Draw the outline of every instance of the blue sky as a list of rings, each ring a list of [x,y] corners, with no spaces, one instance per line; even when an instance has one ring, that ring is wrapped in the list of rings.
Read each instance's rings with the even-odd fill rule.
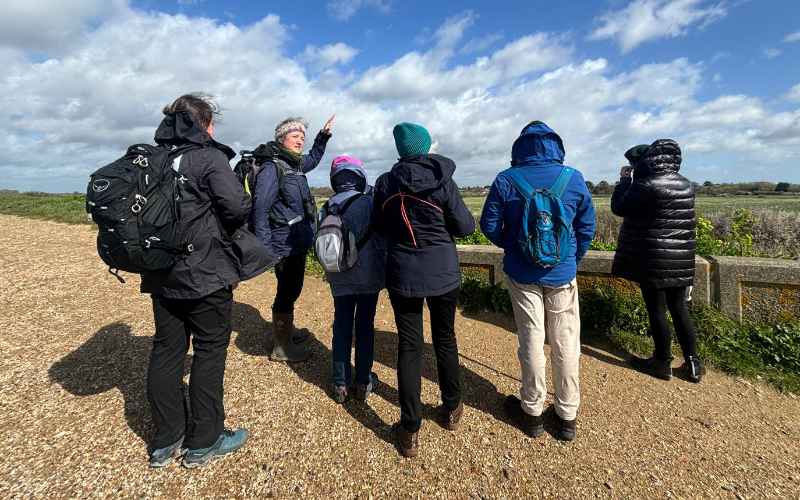
[[[684,173],[695,181],[800,180],[800,2],[793,0],[616,0],[585,2],[430,2],[383,0],[337,0],[305,2],[105,0],[41,1],[10,0],[0,23],[0,61],[6,69],[0,80],[3,118],[0,133],[0,187],[52,191],[82,190],[88,173],[119,155],[127,144],[150,140],[162,106],[181,93],[202,90],[216,95],[225,112],[217,137],[239,150],[269,139],[276,122],[287,115],[304,115],[315,132],[329,114],[337,113],[336,131],[325,160],[345,151],[365,158],[371,177],[391,167],[395,156],[390,127],[398,121],[417,121],[429,127],[439,152],[457,160],[456,180],[465,185],[487,184],[508,163],[511,142],[528,120],[544,119],[564,137],[568,160],[592,180],[614,179],[628,146],[665,137],[676,138],[684,147]],[[315,185],[326,183],[327,163],[309,178]]]

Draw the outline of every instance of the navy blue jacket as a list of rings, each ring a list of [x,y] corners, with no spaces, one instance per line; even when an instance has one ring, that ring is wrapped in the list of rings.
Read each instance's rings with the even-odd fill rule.
[[[386,286],[390,291],[406,297],[421,297],[440,296],[460,286],[460,270],[454,238],[468,235],[475,230],[475,220],[463,201],[452,177],[456,167],[452,160],[436,154],[427,154],[402,159],[394,165],[391,171],[380,176],[376,182],[372,226],[386,236],[388,248]],[[417,200],[409,198],[401,199],[399,193],[415,196]],[[405,218],[402,209],[404,205],[406,214]]]
[[[325,152],[325,148],[330,135],[320,131],[308,155],[303,155],[302,168],[293,169],[279,157],[265,161],[257,176],[251,218],[251,224],[257,237],[277,256],[281,258],[290,255],[305,254],[313,244],[316,208],[305,174],[317,167]],[[284,174],[283,186],[279,189],[278,175],[276,162],[282,163]],[[299,218],[299,222],[288,224],[288,222]]]
[[[552,268],[545,268],[529,263],[516,241],[522,222],[524,200],[508,178],[507,170],[498,174],[491,188],[483,209],[480,223],[482,231],[494,244],[504,249],[504,273],[516,282],[526,284],[535,284],[554,287],[569,283],[576,277],[577,265],[590,246],[595,230],[595,213],[591,198],[582,175],[576,169],[562,197],[566,215],[574,230],[569,258]],[[522,169],[526,180],[535,188],[550,188],[562,170],[565,152],[562,140],[552,129],[540,122],[534,122],[524,128],[520,136],[515,142],[512,149],[512,169]]]
[[[386,246],[383,236],[373,231],[364,245],[360,248],[355,266],[351,269],[341,272],[326,273],[326,277],[331,287],[333,297],[348,295],[378,293],[385,285]],[[342,216],[343,221],[358,241],[368,235],[373,206],[374,192],[372,187],[367,186],[364,193],[358,191],[342,189],[336,182],[336,176],[332,182],[336,194],[327,202],[331,208],[343,206],[353,195],[357,197],[349,206]]]

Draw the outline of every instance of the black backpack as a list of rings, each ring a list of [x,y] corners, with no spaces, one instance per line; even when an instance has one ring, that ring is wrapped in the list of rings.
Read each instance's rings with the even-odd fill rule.
[[[177,226],[179,219],[177,202],[180,196],[179,181],[183,177],[172,168],[172,162],[184,153],[197,147],[191,145],[178,148],[138,144],[130,147],[123,157],[97,170],[90,176],[86,198],[86,210],[98,227],[97,249],[101,258],[109,267],[109,272],[125,283],[117,271],[125,271],[138,274],[146,272],[165,271],[171,268],[181,256],[193,251],[192,244],[178,241]]]
[[[265,153],[265,146],[262,145],[254,150],[244,150],[240,151],[240,159],[234,167],[234,172],[237,176],[243,187],[245,192],[252,197],[255,192],[256,180],[258,174],[261,170],[264,162],[274,158],[272,155]],[[279,184],[282,186],[284,171],[276,162],[276,172]]]

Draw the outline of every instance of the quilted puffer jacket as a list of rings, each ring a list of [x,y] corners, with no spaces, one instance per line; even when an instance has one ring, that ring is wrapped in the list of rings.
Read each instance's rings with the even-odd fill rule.
[[[634,168],[633,178],[622,178],[616,187],[611,200],[611,208],[613,213],[624,218],[618,241],[618,246],[612,270],[615,275],[637,282],[644,286],[659,288],[684,287],[692,285],[694,281],[696,237],[695,194],[691,182],[679,173],[682,159],[679,145],[669,138],[656,141],[647,148],[638,146],[625,153]]]

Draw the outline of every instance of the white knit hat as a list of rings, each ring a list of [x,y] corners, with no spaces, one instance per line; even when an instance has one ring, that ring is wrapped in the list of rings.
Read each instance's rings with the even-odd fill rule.
[[[302,117],[291,117],[284,120],[277,125],[275,129],[275,139],[277,142],[281,142],[285,136],[292,132],[298,131],[303,133],[304,137],[306,134],[307,124]]]

